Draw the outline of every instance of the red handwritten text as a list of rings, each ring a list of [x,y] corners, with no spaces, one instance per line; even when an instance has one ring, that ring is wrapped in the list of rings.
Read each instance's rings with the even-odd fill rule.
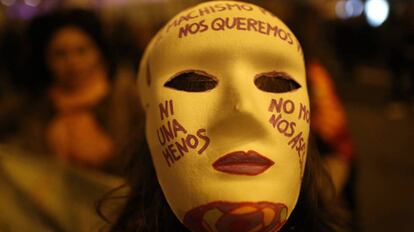
[[[288,144],[292,149],[296,151],[299,158],[300,165],[302,171],[303,161],[304,157],[306,153],[306,142],[302,131],[296,132],[296,122],[290,121],[283,118],[284,114],[288,115],[295,112],[296,106],[294,102],[288,99],[278,98],[280,99],[271,99],[268,109],[272,114],[269,120],[269,122],[276,131],[281,134],[290,139],[288,142]],[[299,114],[298,119],[302,119],[306,121],[308,118],[310,113],[309,112],[304,104],[300,103]]]
[[[160,144],[163,148],[162,153],[169,168],[173,164],[178,161],[188,153],[192,150],[194,150],[200,155],[207,149],[210,143],[210,139],[206,133],[206,129],[201,128],[197,130],[195,134],[189,133],[187,129],[176,119],[172,118],[160,126],[156,131],[158,140]],[[171,116],[174,115],[173,101],[169,100],[159,104],[160,115],[162,120]]]
[[[210,30],[217,31],[226,31],[230,30],[245,31],[251,31],[259,33],[268,36],[272,36],[281,40],[291,45],[295,44],[294,43],[293,36],[288,32],[280,26],[252,18],[240,17],[218,17],[213,19],[209,25],[203,20],[198,22],[185,24],[184,26],[180,27],[178,34],[178,38],[181,38]]]

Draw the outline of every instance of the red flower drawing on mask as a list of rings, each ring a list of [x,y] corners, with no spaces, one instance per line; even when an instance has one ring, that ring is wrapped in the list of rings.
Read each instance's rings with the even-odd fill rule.
[[[187,212],[184,217],[184,225],[192,231],[197,232],[274,232],[278,231],[286,221],[288,208],[282,203],[258,202],[242,202],[238,203],[217,201],[197,207]]]

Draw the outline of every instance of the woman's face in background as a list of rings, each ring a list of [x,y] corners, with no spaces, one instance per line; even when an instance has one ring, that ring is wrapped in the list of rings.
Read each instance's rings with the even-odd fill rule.
[[[101,69],[102,65],[102,59],[101,54],[93,40],[84,32],[80,29],[74,26],[66,26],[56,31],[52,37],[46,51],[46,63],[55,83],[68,87],[74,87],[78,86],[94,75],[96,71]]]

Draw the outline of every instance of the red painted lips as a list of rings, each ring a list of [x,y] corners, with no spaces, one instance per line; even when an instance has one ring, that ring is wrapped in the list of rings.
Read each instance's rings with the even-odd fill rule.
[[[239,151],[232,152],[221,157],[217,160],[212,165],[216,170],[227,173],[231,174],[240,175],[251,175],[249,176],[257,175],[263,172],[275,163],[274,162],[253,150],[247,151],[249,152]]]

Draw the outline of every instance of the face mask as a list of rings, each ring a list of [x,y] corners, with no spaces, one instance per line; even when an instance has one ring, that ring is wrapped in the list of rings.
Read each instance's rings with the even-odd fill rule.
[[[309,104],[303,59],[300,44],[284,23],[267,11],[248,3],[225,1],[215,1],[201,4],[180,13],[169,22],[155,37],[147,49],[140,67],[139,88],[141,99],[146,112],[146,134],[158,179],[168,203],[179,220],[192,231],[277,231],[282,227],[294,208],[298,198],[305,165],[309,130]]]

